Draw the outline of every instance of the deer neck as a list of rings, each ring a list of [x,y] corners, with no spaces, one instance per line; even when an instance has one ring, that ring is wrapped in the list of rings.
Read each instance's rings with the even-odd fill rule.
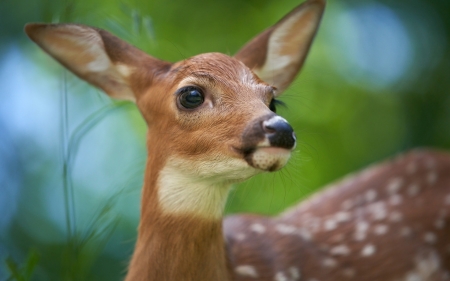
[[[141,217],[137,242],[126,280],[177,280],[190,281],[213,280],[224,281],[228,279],[227,261],[222,229],[222,215],[227,196],[230,189],[230,184],[216,182],[210,179],[199,179],[182,170],[174,159],[167,159],[164,164],[153,161],[156,157],[149,157],[144,182],[141,211]]]

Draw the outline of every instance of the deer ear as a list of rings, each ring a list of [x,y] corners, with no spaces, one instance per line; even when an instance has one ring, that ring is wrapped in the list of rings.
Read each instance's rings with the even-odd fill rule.
[[[106,92],[110,97],[134,101],[139,95],[133,87],[132,83],[132,75],[136,72],[145,68],[145,72],[156,72],[162,69],[168,69],[170,64],[154,58],[107,32],[103,30],[81,25],[73,24],[45,24],[34,23],[25,25],[25,31],[30,38],[44,50],[68,69],[81,78]]]
[[[264,31],[249,42],[234,56],[239,59],[257,74],[261,79],[267,83],[277,87],[279,93],[283,92],[292,82],[302,66],[317,30],[325,7],[325,0],[308,0],[293,10],[273,26]]]

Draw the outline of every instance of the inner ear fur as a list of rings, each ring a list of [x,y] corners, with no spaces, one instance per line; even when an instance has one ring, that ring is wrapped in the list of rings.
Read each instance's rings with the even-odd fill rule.
[[[25,25],[25,31],[30,38],[46,52],[79,77],[84,80],[101,89],[113,98],[135,101],[141,93],[137,91],[133,84],[132,76],[139,71],[144,71],[149,74],[149,79],[151,79],[152,75],[170,67],[170,63],[151,57],[142,51],[104,30],[77,24],[52,24],[33,23]]]
[[[274,86],[278,89],[277,93],[280,94],[290,85],[301,68],[304,62],[320,23],[325,6],[325,0],[308,0],[297,7],[284,17],[278,22],[255,37],[239,50],[235,56],[251,69],[265,82]]]

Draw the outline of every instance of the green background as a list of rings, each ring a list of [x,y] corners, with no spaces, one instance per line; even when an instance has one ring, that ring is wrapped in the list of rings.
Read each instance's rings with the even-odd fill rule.
[[[0,280],[121,280],[134,244],[139,213],[139,198],[145,159],[145,125],[133,104],[113,101],[63,69],[27,39],[22,30],[26,22],[77,22],[106,29],[156,57],[170,61],[177,61],[199,53],[217,51],[232,55],[251,38],[275,22],[297,5],[299,1],[239,0],[215,1],[198,0],[150,1],[80,0],[76,1],[0,0],[0,214]],[[288,105],[277,112],[290,121],[297,133],[299,143],[290,163],[280,172],[261,175],[237,186],[230,196],[226,209],[227,213],[246,212],[276,214],[332,181],[386,158],[415,147],[431,147],[450,150],[450,49],[448,40],[450,33],[450,1],[432,0],[339,1],[329,1],[322,25],[301,74],[280,99]]]

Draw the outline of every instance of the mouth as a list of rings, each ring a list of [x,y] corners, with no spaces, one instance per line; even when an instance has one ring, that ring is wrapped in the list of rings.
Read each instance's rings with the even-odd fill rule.
[[[234,148],[234,150],[239,152],[244,158],[249,165],[257,169],[270,172],[279,170],[285,166],[289,159],[292,151],[292,149],[288,149],[279,147],[269,146],[257,146],[252,148],[238,149]]]

